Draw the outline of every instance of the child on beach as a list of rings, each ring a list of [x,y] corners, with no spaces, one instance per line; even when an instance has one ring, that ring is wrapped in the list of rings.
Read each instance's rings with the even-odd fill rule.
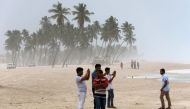
[[[113,101],[114,97],[114,92],[112,84],[112,82],[116,75],[116,71],[113,72],[113,74],[110,74],[110,68],[108,67],[106,68],[105,69],[106,76],[104,76],[108,79],[109,83],[107,88],[108,92],[107,105],[108,108],[116,108],[114,105]]]
[[[96,103],[96,109],[105,109],[106,103],[106,89],[108,85],[108,83],[109,83],[107,78],[105,78],[102,70],[98,70],[96,73],[96,77],[93,82],[94,87],[95,89],[95,93],[94,95]]]
[[[83,68],[79,67],[76,69],[77,74],[76,78],[76,82],[78,89],[78,99],[79,97],[78,109],[84,109],[84,104],[86,96],[87,88],[85,81],[88,80],[89,80],[90,75],[90,71],[89,68],[84,76],[82,76],[83,74]]]
[[[165,69],[160,69],[160,73],[162,76],[161,80],[162,82],[162,88],[159,90],[161,91],[160,95],[161,107],[158,109],[165,109],[165,103],[164,102],[164,97],[165,95],[168,102],[168,108],[166,108],[167,109],[171,109],[171,102],[169,93],[170,89],[169,86],[169,82],[167,74],[165,73]]]

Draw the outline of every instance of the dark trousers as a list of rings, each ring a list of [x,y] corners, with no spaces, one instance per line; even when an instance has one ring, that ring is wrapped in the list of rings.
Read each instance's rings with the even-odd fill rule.
[[[92,88],[93,95],[94,99],[94,109],[96,109],[96,105],[95,94],[95,88]]]
[[[95,97],[96,103],[96,109],[106,109],[106,97]]]
[[[114,93],[113,89],[109,89],[108,92],[107,105],[108,107],[113,106],[114,106],[113,100],[114,98]]]

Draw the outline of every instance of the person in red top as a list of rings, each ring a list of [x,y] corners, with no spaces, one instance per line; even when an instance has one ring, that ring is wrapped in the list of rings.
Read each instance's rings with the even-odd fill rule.
[[[108,85],[109,82],[107,78],[105,77],[104,76],[103,72],[102,70],[98,70],[96,73],[96,77],[93,81],[93,85],[95,89],[95,93],[94,95],[96,103],[96,109],[105,109],[106,105],[106,89]]]

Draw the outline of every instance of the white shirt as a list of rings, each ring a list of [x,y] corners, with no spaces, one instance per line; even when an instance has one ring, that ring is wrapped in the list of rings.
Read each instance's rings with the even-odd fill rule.
[[[161,80],[162,84],[162,88],[164,85],[166,80],[167,82],[168,80],[168,83],[164,89],[163,90],[167,92],[170,90],[169,86],[169,82],[168,75],[167,74],[163,74]]]
[[[82,77],[78,76],[76,76],[76,83],[78,88],[78,92],[86,92],[87,91],[87,87],[85,81],[85,80],[81,82]]]
[[[108,81],[112,80],[110,79],[114,76],[110,74],[109,74],[105,76],[108,80]],[[109,83],[107,89],[108,90],[113,89],[112,82],[110,83],[109,81]]]

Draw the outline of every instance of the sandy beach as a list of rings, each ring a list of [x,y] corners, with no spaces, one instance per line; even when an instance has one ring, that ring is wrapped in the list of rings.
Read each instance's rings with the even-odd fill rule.
[[[0,72],[0,109],[76,109],[78,100],[77,95],[77,91],[75,81],[75,77],[76,75],[75,70],[78,65],[70,65],[66,68],[61,68],[61,66],[56,66],[53,70],[50,66],[44,67],[20,67],[16,69],[8,70],[1,67]],[[132,77],[139,76],[143,76],[148,73],[157,74],[155,73],[160,71],[158,70],[163,67],[167,70],[182,69],[189,69],[190,65],[184,64],[165,63],[151,62],[141,62],[141,66],[139,70],[130,69],[130,64],[124,64],[124,69],[122,70],[120,69],[119,64],[112,65],[110,66],[112,71],[115,70],[117,71],[117,75],[115,79],[113,84],[115,92],[115,104],[117,107],[117,109],[156,109],[160,107],[159,95],[160,93],[160,82],[158,79],[144,78],[129,78]],[[190,96],[189,92],[190,88],[190,83],[170,81],[172,106],[172,109],[190,109]],[[88,89],[87,96],[85,104],[85,109],[93,109],[93,99],[91,89],[91,79],[87,83]],[[94,69],[94,66],[90,65],[81,65],[85,70],[90,67],[91,73]],[[102,66],[103,70],[106,66]]]

